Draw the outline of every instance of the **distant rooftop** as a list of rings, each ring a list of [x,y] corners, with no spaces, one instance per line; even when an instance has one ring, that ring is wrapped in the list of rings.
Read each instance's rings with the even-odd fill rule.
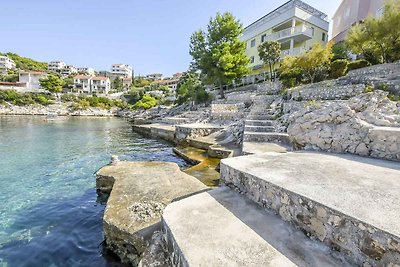
[[[327,20],[327,15],[324,13],[311,6],[304,2],[300,0],[290,0],[284,4],[254,22],[247,26],[244,30],[248,30],[256,24],[262,21],[268,21],[279,15],[287,10],[291,8],[296,7],[300,8],[309,13],[323,20]]]

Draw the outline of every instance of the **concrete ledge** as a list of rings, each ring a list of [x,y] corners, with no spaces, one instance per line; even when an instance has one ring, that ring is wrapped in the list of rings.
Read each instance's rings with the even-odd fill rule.
[[[184,197],[208,188],[195,178],[180,171],[178,165],[174,163],[156,162],[120,162],[113,166],[109,165],[100,169],[97,174],[97,186],[99,190],[105,191],[112,190],[108,200],[103,219],[104,236],[108,248],[118,255],[122,261],[137,266],[141,256],[147,247],[150,239],[155,230],[159,230],[162,210],[175,199]]]
[[[336,252],[331,252],[327,246],[319,242],[310,240],[301,232],[271,213],[267,213],[251,201],[228,188],[224,187],[193,196],[168,205],[162,214],[162,224],[163,232],[167,241],[169,252],[172,258],[173,266],[188,266],[249,267],[272,266],[277,267],[300,266],[320,267],[341,266],[350,266],[346,261],[342,260]]]
[[[175,126],[163,124],[156,124],[152,124],[136,125],[132,126],[133,131],[134,131],[143,135],[155,138],[159,138],[170,142],[175,142]]]
[[[273,210],[285,220],[292,223],[314,238],[318,239],[344,254],[356,265],[391,266],[400,262],[400,219],[399,215],[400,199],[400,163],[364,158],[355,156],[312,153],[268,153],[266,154],[227,159],[221,160],[221,178],[224,183],[236,188],[242,192],[249,198],[265,208]]]

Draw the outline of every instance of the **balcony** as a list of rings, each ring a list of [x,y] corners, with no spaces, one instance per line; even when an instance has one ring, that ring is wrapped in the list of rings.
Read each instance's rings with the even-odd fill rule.
[[[294,27],[285,29],[271,34],[271,35],[267,36],[267,40],[272,41],[278,41],[283,42],[287,41],[292,38],[296,41],[302,42],[312,38],[313,34],[313,29],[305,26],[306,25],[301,25]]]
[[[295,48],[286,50],[282,50],[281,53],[281,58],[284,58],[286,56],[298,56],[306,53],[308,51],[302,47],[297,47],[299,48]]]

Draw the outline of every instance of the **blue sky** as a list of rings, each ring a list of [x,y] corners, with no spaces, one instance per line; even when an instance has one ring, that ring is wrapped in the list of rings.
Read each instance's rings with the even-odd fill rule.
[[[205,28],[210,17],[219,12],[231,11],[246,26],[287,1],[285,0],[141,0],[63,0],[15,0],[9,1],[1,0],[0,7],[0,52],[13,52],[42,61],[63,60],[68,64],[85,67],[92,67],[98,70],[108,69],[112,63],[124,63],[132,65],[135,70],[135,75],[157,72],[167,75],[187,69],[191,58],[188,52],[190,34],[200,28]],[[306,0],[307,3],[324,12],[331,18],[341,0]]]

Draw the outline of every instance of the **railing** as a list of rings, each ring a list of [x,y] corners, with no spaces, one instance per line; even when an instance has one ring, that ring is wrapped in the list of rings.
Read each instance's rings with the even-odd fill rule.
[[[310,36],[312,36],[313,32],[312,33],[312,28],[307,27],[304,25],[294,27],[285,29],[271,34],[267,36],[267,40],[271,41],[272,40],[277,40],[299,33],[304,33]]]
[[[305,53],[306,53],[306,49],[305,49],[301,47],[297,47],[299,48],[295,48],[286,50],[282,50],[281,53],[281,58],[284,58],[286,56],[296,56],[301,55]]]

